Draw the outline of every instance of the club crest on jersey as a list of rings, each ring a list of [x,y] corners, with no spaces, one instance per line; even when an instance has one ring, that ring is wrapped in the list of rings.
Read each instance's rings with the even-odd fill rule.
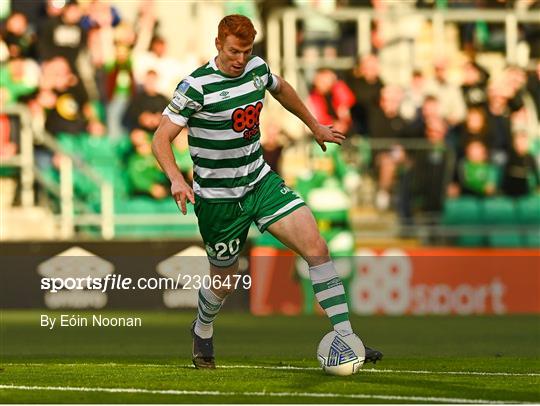
[[[262,90],[264,87],[264,83],[261,78],[261,77],[253,73],[253,83],[257,90]]]
[[[211,245],[207,244],[205,246],[206,251],[208,254],[208,255],[212,257],[216,255],[216,251],[213,249]]]

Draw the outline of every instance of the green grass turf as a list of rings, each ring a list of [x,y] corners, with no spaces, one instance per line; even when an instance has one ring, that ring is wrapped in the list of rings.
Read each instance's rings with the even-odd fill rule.
[[[366,344],[381,349],[385,354],[384,361],[374,366],[367,364],[359,374],[349,377],[329,377],[318,369],[315,354],[318,341],[330,328],[326,318],[313,316],[258,318],[244,314],[221,313],[216,321],[215,342],[217,360],[220,366],[290,366],[314,368],[305,369],[221,368],[214,371],[198,371],[189,366],[191,342],[189,328],[194,312],[101,312],[107,315],[142,317],[143,327],[66,327],[50,330],[38,326],[40,314],[60,315],[51,311],[9,311],[1,312],[1,358],[0,385],[17,385],[39,387],[130,388],[187,391],[191,394],[165,393],[116,393],[84,391],[28,390],[0,388],[0,403],[389,403],[419,403],[418,397],[473,399],[492,401],[540,402],[540,317],[536,316],[458,317],[354,317],[353,325]],[[295,396],[290,393],[396,396],[407,398],[364,398]],[[480,372],[539,375],[472,375],[468,372]],[[218,391],[230,394],[208,395],[194,394],[193,391]],[[80,311],[73,313],[89,317],[92,313]],[[269,393],[289,393],[279,398]],[[419,374],[408,372],[419,370],[432,372]],[[449,370],[467,374],[446,374]]]

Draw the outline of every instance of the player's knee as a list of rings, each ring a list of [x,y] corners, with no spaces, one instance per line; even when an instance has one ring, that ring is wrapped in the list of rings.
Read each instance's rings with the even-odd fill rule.
[[[304,257],[310,266],[314,266],[319,265],[328,261],[329,257],[329,252],[328,247],[324,239],[319,235],[313,242],[309,244]]]

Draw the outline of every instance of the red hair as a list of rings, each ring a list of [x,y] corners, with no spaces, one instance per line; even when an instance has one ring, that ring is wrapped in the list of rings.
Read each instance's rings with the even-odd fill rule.
[[[224,41],[228,35],[233,35],[242,40],[248,42],[253,42],[257,33],[251,21],[248,17],[242,15],[236,14],[232,14],[224,17],[220,22],[218,26],[218,38],[220,41]]]

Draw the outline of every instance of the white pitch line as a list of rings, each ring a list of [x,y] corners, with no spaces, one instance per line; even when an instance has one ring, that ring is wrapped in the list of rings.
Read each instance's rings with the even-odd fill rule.
[[[540,376],[540,373],[516,373],[494,372],[457,371],[439,371],[417,370],[400,370],[386,369],[364,368],[359,370],[359,373],[365,372],[372,373],[390,373],[413,374],[432,374],[455,375],[492,376]],[[237,365],[224,365],[217,368],[230,369],[267,369],[290,370],[319,370],[322,368],[316,367],[307,367],[285,366],[259,366]]]
[[[481,399],[452,398],[442,397],[407,396],[391,395],[346,394],[332,393],[287,392],[233,392],[211,391],[198,391],[166,389],[119,388],[83,387],[32,386],[18,385],[0,385],[0,389],[36,391],[63,391],[86,392],[125,393],[153,394],[166,395],[197,395],[220,396],[246,396],[269,397],[297,397],[320,398],[341,398],[410,401],[449,403],[470,404],[495,404],[522,403],[514,401],[496,401]]]
[[[432,374],[455,375],[478,376],[506,376],[525,377],[523,376],[532,377],[540,377],[540,373],[516,373],[494,372],[461,371],[439,371],[417,370],[400,370],[382,369],[370,368],[368,369],[361,369],[360,371],[368,372],[381,373],[393,373],[416,374]]]
[[[360,373],[384,373],[407,374],[423,374],[475,376],[496,376],[519,377],[540,377],[540,373],[521,373],[499,372],[467,371],[440,371],[418,370],[403,370],[387,369],[365,368],[360,370]],[[4,363],[0,365],[15,366],[51,366],[76,367],[85,366],[108,367],[120,366],[125,367],[165,368],[193,368],[193,365],[183,364],[146,364],[112,363]],[[251,369],[284,370],[314,371],[322,369],[319,367],[304,367],[284,365],[278,365],[274,366],[270,365],[220,365],[217,369]]]

